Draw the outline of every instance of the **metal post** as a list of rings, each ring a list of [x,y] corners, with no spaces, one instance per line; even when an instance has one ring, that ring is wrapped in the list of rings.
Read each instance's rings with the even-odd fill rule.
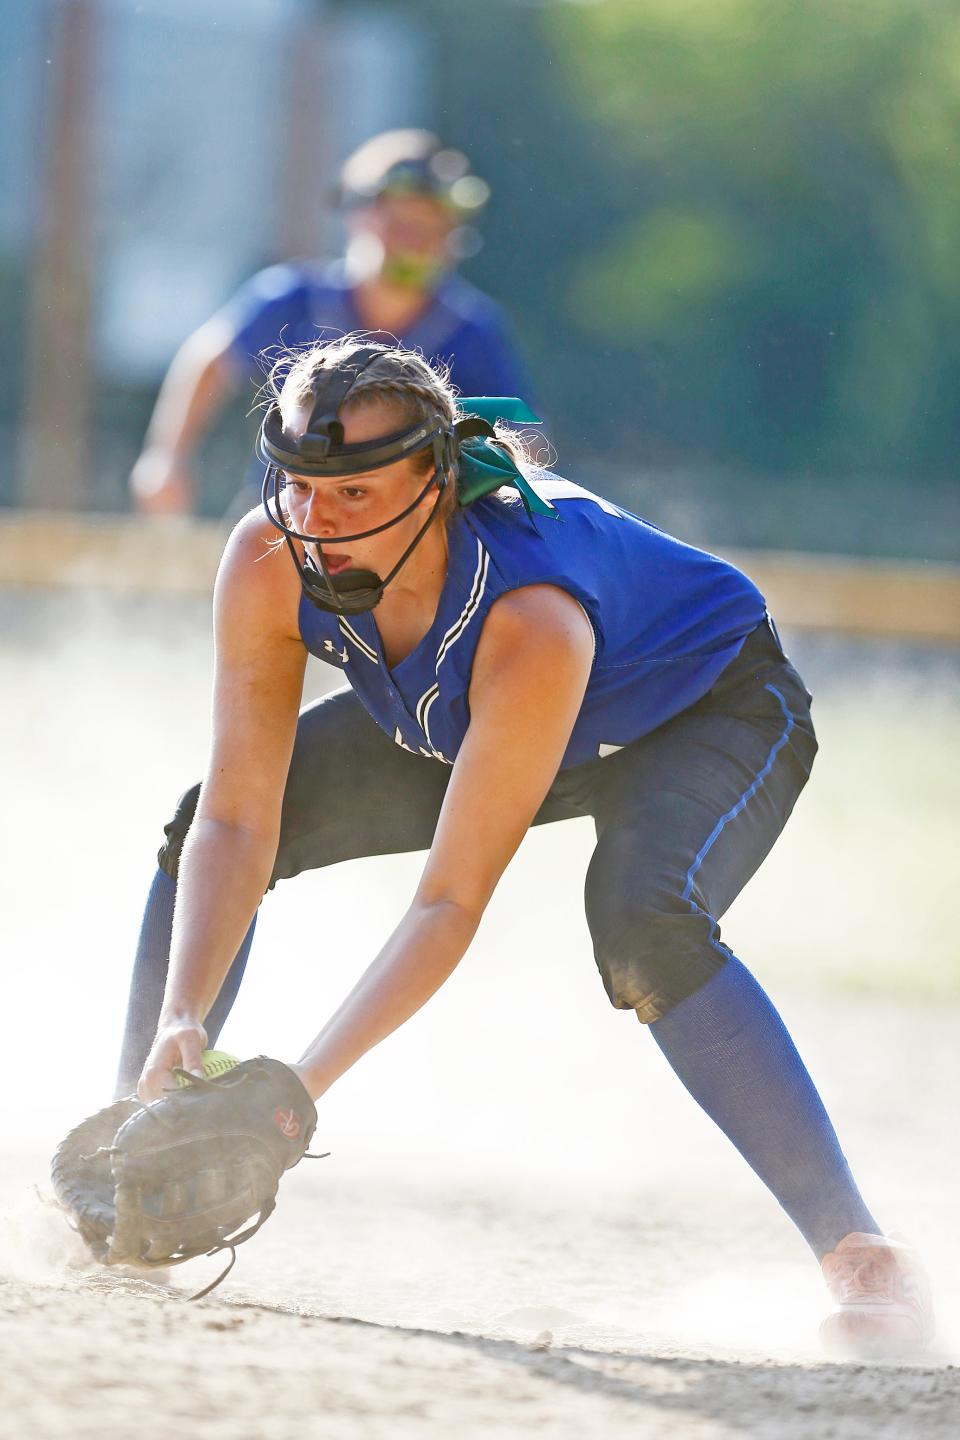
[[[51,0],[45,70],[48,80],[43,97],[38,187],[37,246],[30,295],[22,503],[31,508],[81,509],[88,501],[88,435],[91,385],[90,333],[90,299],[93,256],[93,135],[92,110],[97,43],[96,0]]]
[[[338,118],[330,98],[331,49],[335,47],[336,26],[325,4],[316,3],[301,8],[295,15],[285,40],[287,79],[282,100],[285,116],[283,143],[279,148],[281,168],[274,253],[282,259],[328,253],[336,237],[331,215],[337,157],[339,148]]]

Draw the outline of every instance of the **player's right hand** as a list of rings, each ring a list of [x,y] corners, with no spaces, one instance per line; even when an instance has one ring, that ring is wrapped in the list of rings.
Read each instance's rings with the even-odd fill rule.
[[[203,1077],[202,1055],[207,1046],[207,1034],[202,1024],[195,1020],[179,1019],[161,1024],[153,1043],[137,1087],[138,1097],[145,1102],[158,1099],[177,1085],[172,1067],[177,1066],[198,1076]]]
[[[187,468],[179,458],[164,450],[149,448],[143,451],[132,470],[129,481],[131,495],[136,511],[141,514],[158,516],[187,514],[191,511],[194,488],[192,478]]]

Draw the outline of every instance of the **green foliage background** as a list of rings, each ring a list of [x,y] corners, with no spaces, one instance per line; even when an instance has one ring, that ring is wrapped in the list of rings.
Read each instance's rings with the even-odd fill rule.
[[[958,559],[960,489],[956,482],[960,410],[960,6],[953,0],[457,0],[319,0],[300,0],[304,29],[319,43],[341,9],[361,35],[366,12],[384,8],[428,36],[435,128],[462,148],[493,187],[482,250],[463,270],[511,311],[563,470],[696,542]],[[127,504],[126,480],[155,398],[155,386],[101,379],[95,388],[90,504],[110,510]],[[32,254],[1,252],[0,345],[11,381],[0,395],[0,445],[15,456]],[[249,457],[248,398],[240,398],[208,441],[204,470],[210,514],[226,509]],[[0,468],[0,503],[17,503],[20,479],[15,464]],[[288,257],[264,252],[262,265]]]
[[[673,496],[739,512],[747,541],[946,555],[954,552],[956,450],[960,419],[960,10],[955,4],[892,0],[601,0],[533,6],[489,0],[483,7],[422,3],[436,36],[443,130],[465,146],[496,187],[483,251],[468,273],[503,298],[517,317],[563,457],[615,456],[617,475],[671,474]]]

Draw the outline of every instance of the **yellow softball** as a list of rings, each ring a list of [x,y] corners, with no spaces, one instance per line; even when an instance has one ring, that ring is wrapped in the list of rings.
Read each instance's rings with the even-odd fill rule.
[[[210,1080],[222,1075],[234,1067],[239,1063],[237,1058],[225,1052],[214,1050],[208,1050],[203,1052],[201,1059],[204,1077]],[[183,1087],[190,1083],[181,1076],[177,1074],[176,1081],[178,1087]]]

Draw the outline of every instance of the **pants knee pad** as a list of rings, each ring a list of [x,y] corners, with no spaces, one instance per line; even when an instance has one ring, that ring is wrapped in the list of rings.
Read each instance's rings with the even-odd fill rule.
[[[177,879],[183,845],[195,815],[201,785],[197,782],[179,798],[173,818],[164,826],[165,840],[158,853],[158,865],[171,879]]]
[[[696,991],[724,965],[731,954],[720,941],[716,921],[704,912],[692,909],[677,898],[675,909],[664,909],[662,905],[632,904],[617,916],[589,916],[596,962],[609,999],[616,1008],[635,1010],[641,1023],[649,1024],[663,1017],[678,1003]]]

